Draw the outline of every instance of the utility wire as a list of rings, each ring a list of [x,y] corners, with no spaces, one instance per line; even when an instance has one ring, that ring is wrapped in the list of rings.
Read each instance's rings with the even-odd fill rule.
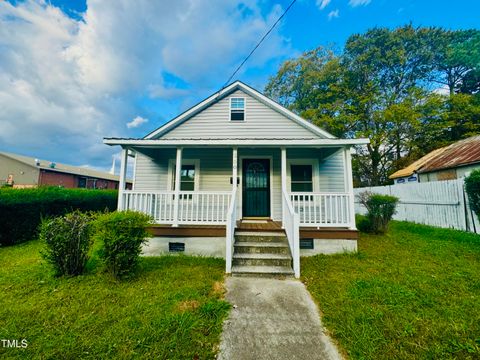
[[[252,55],[255,51],[261,44],[264,40],[271,32],[287,13],[297,0],[293,0],[283,13],[270,28],[252,50],[248,55],[236,69],[233,73],[225,83],[220,91],[224,89],[230,82],[232,79],[241,68]]]

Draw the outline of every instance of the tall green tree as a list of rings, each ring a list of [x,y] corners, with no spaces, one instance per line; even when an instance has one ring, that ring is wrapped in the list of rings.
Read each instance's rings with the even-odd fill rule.
[[[354,159],[355,181],[357,185],[379,185],[387,182],[389,174],[433,149],[478,131],[478,98],[476,94],[477,49],[470,50],[477,42],[476,31],[454,32],[436,28],[418,28],[408,25],[396,29],[374,28],[362,34],[352,35],[347,41],[341,54],[321,47],[283,64],[277,74],[271,78],[265,89],[266,93],[317,125],[340,137],[368,137],[371,143],[366,146],[357,148]],[[445,86],[449,87],[448,96],[437,90]]]

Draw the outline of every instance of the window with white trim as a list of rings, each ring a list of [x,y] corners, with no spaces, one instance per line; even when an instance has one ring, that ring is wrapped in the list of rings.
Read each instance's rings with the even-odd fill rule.
[[[230,120],[233,121],[244,121],[245,119],[245,98],[241,97],[234,97],[230,98]]]
[[[180,174],[180,191],[193,191],[198,190],[199,170],[199,160],[186,160],[182,162]],[[169,169],[171,189],[175,190],[176,168],[175,160],[170,160],[170,169]]]
[[[313,166],[309,164],[301,164],[296,165],[292,164],[290,169],[291,173],[291,192],[313,192]]]

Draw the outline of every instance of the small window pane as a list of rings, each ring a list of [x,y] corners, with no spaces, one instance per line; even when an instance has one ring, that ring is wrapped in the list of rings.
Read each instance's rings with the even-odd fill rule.
[[[195,176],[195,169],[194,165],[182,165],[181,176],[181,181],[193,181]]]
[[[232,110],[231,113],[231,120],[238,121],[243,121],[244,119],[244,112],[243,110],[239,111]]]
[[[195,165],[182,165],[180,175],[181,173],[180,184],[180,191],[194,191],[195,189]],[[173,178],[172,189],[175,189],[175,177],[176,179],[175,166],[173,169]]]
[[[310,165],[292,165],[291,168],[291,177],[292,181],[312,181],[312,166]]]
[[[184,182],[182,180],[181,184],[180,189],[182,191],[194,191],[194,182]]]
[[[312,183],[296,183],[292,182],[291,187],[291,191],[296,192],[312,192],[313,190]]]
[[[291,165],[291,192],[312,192],[313,190],[312,169],[312,165]]]
[[[239,110],[243,110],[244,108],[245,102],[243,98],[232,98],[231,101],[231,108],[234,109]]]

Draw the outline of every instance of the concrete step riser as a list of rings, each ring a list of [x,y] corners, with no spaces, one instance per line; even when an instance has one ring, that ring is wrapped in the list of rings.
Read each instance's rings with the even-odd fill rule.
[[[233,271],[232,276],[237,277],[244,277],[263,278],[284,279],[292,279],[295,277],[291,274],[282,274],[274,273],[276,274],[262,273],[248,273],[234,272]]]
[[[243,259],[239,258],[235,259],[234,257],[233,261],[233,265],[242,266],[280,266],[291,267],[292,263],[291,259]]]
[[[258,243],[265,242],[286,243],[288,243],[288,239],[284,236],[264,236],[242,235],[235,235],[235,238],[237,242],[260,242]]]
[[[289,255],[290,253],[289,248],[287,247],[251,247],[235,246],[234,252],[236,253],[249,254],[280,254]]]

